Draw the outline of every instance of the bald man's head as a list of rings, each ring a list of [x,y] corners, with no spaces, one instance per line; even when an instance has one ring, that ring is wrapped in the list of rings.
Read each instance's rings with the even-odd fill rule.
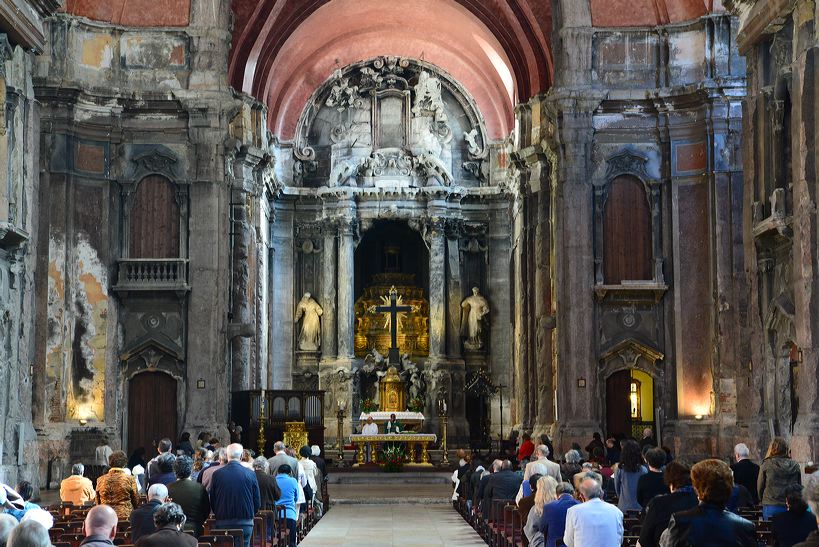
[[[85,536],[100,536],[112,539],[116,536],[116,530],[118,519],[116,512],[109,505],[98,505],[90,509],[84,522],[83,529]]]

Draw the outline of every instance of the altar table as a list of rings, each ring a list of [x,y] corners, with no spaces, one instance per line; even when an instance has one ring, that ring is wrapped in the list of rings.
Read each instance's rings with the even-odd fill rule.
[[[364,464],[365,445],[370,446],[370,452],[373,463],[378,463],[378,444],[388,442],[398,442],[405,443],[407,447],[405,462],[423,465],[430,465],[428,452],[429,444],[437,442],[437,436],[434,434],[409,434],[383,434],[371,435],[355,434],[351,435],[351,441],[356,444],[356,465],[360,465]],[[420,462],[416,461],[416,449],[420,444]]]

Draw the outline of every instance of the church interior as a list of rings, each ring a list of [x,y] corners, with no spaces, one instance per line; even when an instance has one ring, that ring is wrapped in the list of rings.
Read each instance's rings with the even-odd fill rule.
[[[140,445],[153,454],[158,439],[205,431],[227,440],[229,422],[243,425],[242,444],[267,452],[290,427],[347,467],[366,457],[355,439],[373,412],[381,429],[395,411],[420,439],[418,459],[437,466],[459,449],[490,450],[516,434],[549,435],[558,455],[598,433],[636,436],[648,426],[678,459],[731,458],[735,443],[745,442],[758,460],[774,436],[787,439],[797,463],[814,462],[819,448],[819,318],[816,119],[817,7],[810,0],[0,0],[0,117],[0,368],[0,483],[27,479],[43,492],[106,441],[129,454]]]

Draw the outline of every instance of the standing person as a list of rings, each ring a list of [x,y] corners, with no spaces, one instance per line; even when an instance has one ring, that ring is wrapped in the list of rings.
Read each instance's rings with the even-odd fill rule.
[[[394,413],[390,415],[390,419],[385,425],[385,432],[388,434],[398,434],[403,432],[404,428],[402,424],[398,421]]]
[[[244,536],[244,546],[249,547],[253,528],[253,518],[261,506],[259,486],[254,472],[245,468],[240,462],[243,452],[243,446],[235,443],[228,446],[226,450],[227,463],[214,473],[211,480],[210,499],[211,505],[215,518],[215,529],[242,529]]]
[[[735,463],[731,467],[734,477],[734,483],[745,487],[749,492],[754,504],[759,503],[759,494],[757,488],[757,484],[760,467],[749,459],[749,449],[747,445],[743,443],[739,443],[734,448],[734,453]]]
[[[758,493],[762,504],[763,513],[762,514],[763,520],[769,520],[776,514],[786,511],[785,492],[786,488],[793,484],[801,484],[801,471],[799,465],[789,457],[789,448],[787,442],[782,437],[775,437],[770,444],[765,458],[760,468],[757,484]]]
[[[538,480],[543,477],[538,474],[533,475],[525,482],[529,484],[528,489],[531,493],[517,501],[517,509],[520,516],[520,521],[525,525],[531,511],[535,504]],[[525,540],[524,544],[528,543]]]
[[[190,436],[190,432],[183,432],[180,438],[177,448],[178,450],[183,452],[185,456],[186,455],[192,457],[194,453],[194,449],[191,443]]]
[[[624,536],[623,519],[623,514],[617,507],[602,500],[603,494],[602,486],[595,479],[587,478],[580,483],[580,496],[583,503],[575,505],[567,510],[565,530],[563,540],[566,547],[620,547]]]
[[[172,442],[167,437],[160,440],[157,446],[157,456],[156,456],[148,462],[146,469],[146,479],[150,480],[154,474],[159,474],[158,464],[158,458],[164,454],[170,454],[172,447]]]
[[[643,431],[643,435],[640,441],[639,446],[642,451],[646,447],[654,447],[658,445],[653,435],[653,431],[651,427],[646,427]]]
[[[322,475],[324,481],[326,482],[328,477],[327,467],[326,462],[321,456],[321,448],[317,445],[311,445],[311,458],[316,464],[318,468]]]
[[[192,479],[192,459],[187,456],[179,456],[174,463],[174,472],[177,480],[167,485],[170,498],[181,507],[186,516],[185,529],[192,531],[197,538],[203,533],[203,524],[210,514],[210,501],[206,490],[203,485]]]
[[[274,456],[268,459],[270,473],[275,476],[278,475],[278,468],[282,465],[287,464],[292,477],[298,480],[298,463],[296,459],[289,456],[286,452],[286,446],[282,441],[278,441],[273,444]]]
[[[791,547],[797,543],[805,541],[811,533],[817,530],[816,516],[807,511],[808,506],[803,497],[803,490],[801,485],[793,484],[787,488],[785,492],[787,511],[774,516],[772,520],[772,530],[777,547]]]
[[[156,530],[154,522],[154,513],[161,505],[167,501],[168,495],[168,489],[164,484],[158,483],[149,487],[147,495],[147,502],[133,510],[130,516],[132,543],[136,543],[142,536],[150,534]]]
[[[543,433],[540,437],[540,443],[546,446],[549,450],[549,454],[548,458],[552,461],[555,461],[554,454],[555,454],[552,441],[550,437],[547,433]]]
[[[144,447],[137,447],[132,453],[128,460],[127,467],[133,471],[138,465],[144,469],[146,468],[146,463],[144,459],[146,452]]]
[[[644,508],[655,496],[669,493],[669,490],[664,481],[663,470],[666,459],[666,453],[660,448],[653,447],[649,449],[645,454],[645,459],[648,465],[648,472],[639,477],[637,487],[637,502]]]
[[[109,471],[97,479],[96,492],[98,505],[103,504],[111,506],[120,520],[128,520],[133,509],[139,502],[138,486],[134,477],[126,472],[127,456],[123,451],[114,451],[109,458]]]
[[[562,481],[560,465],[548,459],[550,453],[549,448],[545,445],[541,444],[536,447],[535,454],[538,458],[530,462],[525,466],[523,479],[522,490],[519,494],[522,497],[530,494],[525,486],[527,480],[535,474],[539,474],[543,476],[550,476],[555,479],[557,485]]]
[[[618,507],[622,512],[633,511],[641,511],[642,507],[637,500],[637,488],[640,477],[648,472],[643,463],[640,447],[636,441],[632,440],[627,440],[622,443],[621,459],[617,471],[614,476],[615,488],[618,498]]]
[[[605,452],[605,446],[601,439],[601,435],[599,432],[595,432],[592,439],[585,448],[585,451],[589,454],[590,460],[595,451],[595,449],[600,448],[601,454]]]
[[[95,506],[89,510],[83,523],[82,532],[85,538],[81,543],[82,547],[108,547],[112,545],[117,531],[118,517],[115,511],[112,507],[103,504]]]
[[[94,502],[96,495],[91,480],[83,476],[84,474],[84,465],[81,463],[75,463],[72,467],[72,475],[62,481],[60,487],[60,498],[62,502],[69,502],[75,505],[82,505],[87,502]]]
[[[277,469],[276,480],[282,496],[277,500],[276,505],[284,506],[286,523],[288,528],[289,544],[290,547],[296,547],[297,538],[296,525],[296,520],[298,517],[298,512],[297,505],[299,496],[298,492],[300,488],[298,482],[292,476],[292,471],[287,464],[283,464]]]
[[[310,493],[306,493],[307,503],[312,504],[322,480],[316,464],[310,459],[311,451],[310,447],[305,445],[299,451],[300,458],[298,461],[299,465],[306,476],[307,484],[310,489]]]
[[[198,478],[198,480],[205,488],[210,493],[213,474],[222,468],[227,462],[226,449],[224,448],[218,448],[218,456],[214,455],[214,461],[208,466],[202,469]]]
[[[691,484],[690,469],[687,465],[674,461],[665,466],[664,479],[671,493],[657,496],[650,501],[644,510],[644,515],[639,542],[641,547],[659,547],[660,538],[662,533],[668,526],[672,514],[677,512],[695,508],[699,502]]]
[[[197,547],[198,543],[195,537],[183,532],[187,519],[186,515],[177,503],[166,503],[157,508],[153,515],[156,531],[151,534],[143,536],[137,542],[135,547]]]
[[[573,488],[567,481],[557,485],[555,491],[557,498],[554,502],[548,503],[544,505],[540,519],[536,526],[539,531],[544,535],[545,543],[545,547],[555,547],[557,540],[563,538],[565,532],[566,518],[568,509],[580,503],[572,496]]]
[[[699,500],[699,505],[692,509],[675,513],[671,518],[668,528],[662,534],[660,542],[661,547],[673,547],[687,545],[727,545],[741,547],[757,547],[754,524],[726,510],[725,505],[731,494],[733,483],[733,478],[730,468],[725,462],[714,459],[707,459],[696,464],[690,469],[693,486]]]
[[[253,461],[253,468],[259,485],[261,505],[262,510],[274,510],[276,501],[281,497],[281,493],[279,489],[275,478],[269,474],[269,464],[266,458],[260,456]]]
[[[109,465],[109,459],[114,450],[109,446],[109,442],[107,438],[103,438],[102,444],[95,448],[95,464],[103,467]]]
[[[535,450],[535,445],[531,440],[531,436],[528,432],[524,432],[521,437],[522,441],[517,453],[517,458],[518,462],[522,462],[530,459]]]

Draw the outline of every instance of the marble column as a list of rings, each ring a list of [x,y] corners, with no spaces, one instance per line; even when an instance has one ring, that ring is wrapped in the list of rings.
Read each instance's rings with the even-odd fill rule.
[[[294,328],[293,322],[294,312],[294,257],[293,210],[290,204],[277,202],[271,242],[273,247],[271,309],[270,334],[271,340],[270,365],[271,377],[268,383],[274,389],[290,389],[292,385]]]
[[[337,340],[336,335],[336,287],[337,283],[336,272],[336,250],[337,228],[334,224],[328,223],[323,226],[323,244],[322,257],[320,305],[323,309],[321,328],[322,328],[322,340],[321,349],[323,362],[333,361],[336,357]]]
[[[443,224],[437,221],[431,226],[429,248],[429,296],[430,316],[429,321],[430,335],[430,358],[443,358],[446,354],[446,239]]]
[[[458,226],[451,225],[447,231],[446,242],[446,279],[448,310],[448,316],[446,334],[446,351],[449,358],[460,359],[462,343],[460,335],[461,323],[461,302],[463,298],[463,291],[461,279],[461,272],[459,242],[460,231]]]
[[[346,218],[339,225],[339,241],[337,289],[338,293],[338,329],[337,333],[338,347],[338,359],[351,361],[355,357],[354,352],[354,278],[355,244],[354,236],[355,232],[355,219]]]

